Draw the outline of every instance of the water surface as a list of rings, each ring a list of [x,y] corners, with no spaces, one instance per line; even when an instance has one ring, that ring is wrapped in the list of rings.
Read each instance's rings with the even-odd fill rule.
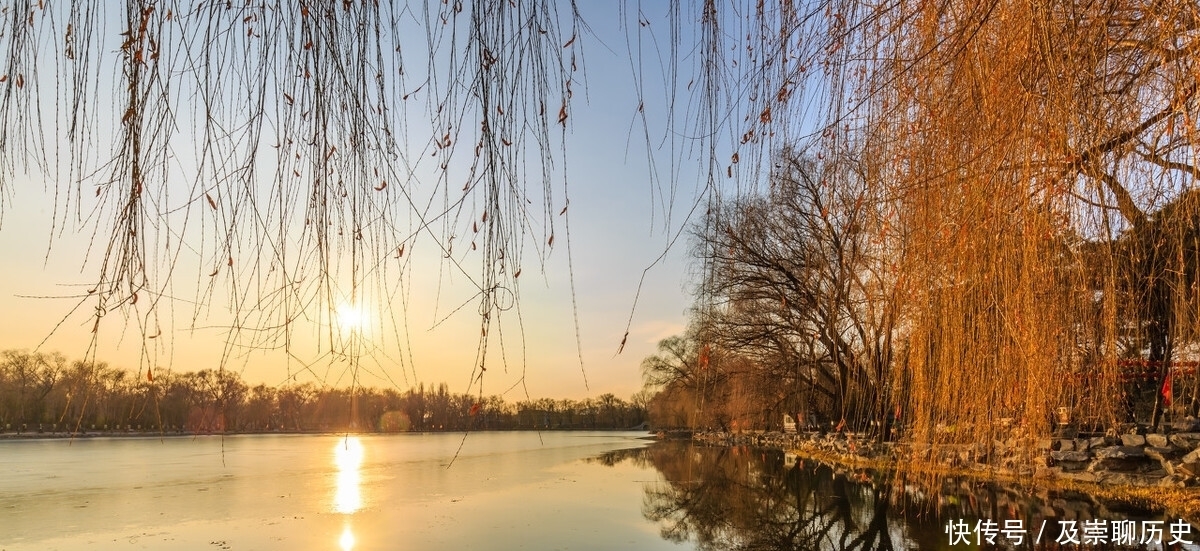
[[[893,549],[1193,549],[1197,546],[1114,545],[1057,546],[1060,523],[1092,521],[1146,523],[1179,521],[1125,504],[1107,503],[1077,492],[1056,492],[974,480],[946,479],[934,489],[896,474],[841,469],[767,450],[646,441],[643,433],[587,432],[486,432],[469,434],[409,434],[385,436],[266,435],[186,438],[114,438],[0,441],[0,551],[112,549],[260,550],[493,549],[850,550]],[[979,521],[1018,521],[1030,531],[1022,545],[998,537],[996,545],[976,545],[975,533],[952,547],[946,529],[951,521],[974,527]],[[1187,525],[1190,541],[1200,540],[1200,532]]]
[[[652,471],[630,464],[609,468],[580,461],[610,451],[645,446],[644,433],[582,432],[511,432],[460,434],[412,434],[389,436],[240,436],[156,439],[110,438],[0,442],[0,550],[13,551],[28,549],[261,549],[555,549],[672,548],[640,514],[643,482],[655,480]]]

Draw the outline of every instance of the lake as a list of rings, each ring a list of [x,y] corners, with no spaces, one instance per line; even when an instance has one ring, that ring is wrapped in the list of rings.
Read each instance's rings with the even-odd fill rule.
[[[1082,539],[1084,521],[1104,521],[1111,537],[1127,525],[1140,530],[1160,528],[1164,543],[1173,535],[1198,540],[1178,522],[1129,507],[1101,503],[1082,494],[1018,489],[996,484],[948,480],[935,492],[900,477],[862,471],[846,471],[764,450],[695,446],[683,441],[651,442],[641,432],[480,432],[373,436],[261,435],[154,438],[99,438],[0,441],[0,550],[167,549],[219,550],[530,549],[975,549],[978,521],[1020,519],[1030,541],[1039,531],[1043,544],[1062,536],[1064,522],[1077,522]],[[1000,547],[1028,548],[1005,539],[1015,533],[993,533]],[[971,533],[946,528],[960,521]]]

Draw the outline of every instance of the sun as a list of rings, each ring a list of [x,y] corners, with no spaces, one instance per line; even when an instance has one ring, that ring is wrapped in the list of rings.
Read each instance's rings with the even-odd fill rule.
[[[366,328],[366,317],[361,307],[350,303],[344,303],[338,306],[336,313],[338,326],[344,330],[349,331],[358,331]]]

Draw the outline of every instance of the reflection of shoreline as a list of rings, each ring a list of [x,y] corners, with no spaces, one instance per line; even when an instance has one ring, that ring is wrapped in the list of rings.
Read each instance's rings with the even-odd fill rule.
[[[657,470],[664,481],[644,485],[643,517],[658,524],[661,537],[672,542],[693,541],[699,549],[937,549],[947,547],[946,522],[962,520],[972,527],[977,520],[1020,520],[1025,526],[1060,526],[1059,521],[1073,522],[1093,519],[1111,521],[1177,520],[1101,500],[1080,492],[1060,491],[951,477],[932,487],[897,473],[835,466],[801,458],[788,458],[780,451],[740,446],[712,446],[683,442],[659,442],[648,447],[614,451],[592,460],[609,466],[625,462]],[[1041,545],[1053,543],[1058,534],[1056,530],[1041,541]],[[1136,549],[1132,547],[1109,546],[1113,549]],[[1194,542],[1198,532],[1190,532]]]

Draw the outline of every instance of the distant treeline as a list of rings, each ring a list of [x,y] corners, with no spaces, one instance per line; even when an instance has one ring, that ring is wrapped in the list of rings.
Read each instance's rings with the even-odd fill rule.
[[[152,377],[96,362],[70,361],[60,354],[8,350],[0,353],[0,431],[118,431],[193,432],[331,431],[354,430],[383,432],[500,429],[604,429],[637,427],[647,419],[644,401],[635,396],[632,402],[607,394],[582,400],[537,399],[509,403],[499,396],[482,397],[449,392],[446,384],[419,386],[406,391],[370,388],[345,389],[319,386],[314,383],[248,386],[236,371],[208,370],[181,373],[163,369],[154,370]]]

